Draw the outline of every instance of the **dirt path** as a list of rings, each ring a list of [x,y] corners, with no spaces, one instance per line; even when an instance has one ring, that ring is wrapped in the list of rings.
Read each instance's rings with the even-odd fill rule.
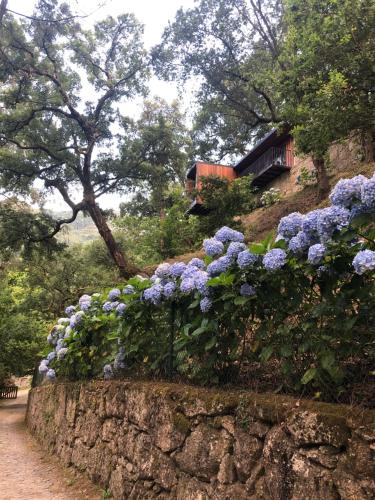
[[[28,391],[24,390],[19,392],[18,398],[14,400],[1,400],[0,405],[0,500],[98,500],[102,497],[99,489],[95,486],[85,477],[72,469],[62,466],[55,457],[43,451],[35,441],[28,433],[24,422]]]

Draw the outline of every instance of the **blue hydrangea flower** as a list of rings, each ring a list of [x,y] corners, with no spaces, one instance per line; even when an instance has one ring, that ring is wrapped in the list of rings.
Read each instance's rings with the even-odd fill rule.
[[[226,256],[227,255],[231,258],[236,259],[239,253],[246,250],[246,246],[244,243],[238,242],[231,242],[228,247]]]
[[[108,295],[108,300],[112,301],[113,302],[117,300],[121,295],[121,293],[120,289],[116,288],[111,290],[110,291]]]
[[[53,380],[57,377],[56,376],[55,370],[51,369],[47,369],[49,370],[46,373],[46,378],[49,380]]]
[[[55,350],[57,354],[59,351],[59,350],[66,346],[64,339],[59,339],[56,344]]]
[[[171,276],[174,278],[180,277],[186,268],[187,267],[185,263],[181,262],[178,262],[171,265],[169,271]]]
[[[224,243],[229,242],[243,242],[244,240],[244,235],[240,232],[232,229],[226,226],[224,226],[217,231],[214,236],[215,239]]]
[[[53,358],[54,360],[56,356],[56,352],[55,351],[51,351],[47,356],[47,359],[49,362],[53,360]]]
[[[38,370],[40,374],[45,375],[48,371],[49,370],[48,365],[48,360],[43,359],[40,363],[38,369]]]
[[[123,303],[119,303],[116,308],[116,312],[119,316],[123,316],[123,315],[125,312],[127,305]]]
[[[76,309],[76,307],[72,305],[71,305],[67,307],[66,306],[65,312],[68,317],[72,316],[74,313]]]
[[[73,329],[77,327],[82,321],[84,314],[84,312],[80,311],[75,314],[71,316],[70,320],[70,324],[69,326]]]
[[[206,254],[207,255],[212,257],[218,255],[222,254],[224,251],[224,246],[222,242],[214,238],[209,238],[211,239],[205,239],[203,243],[203,247]]]
[[[61,361],[64,358],[68,351],[68,348],[64,347],[60,349],[59,350],[57,354],[57,359]]]
[[[105,380],[109,380],[113,378],[114,375],[112,366],[109,364],[105,364],[103,368],[103,376]]]
[[[81,307],[81,304],[87,302],[91,303],[91,296],[87,294],[82,295],[79,299],[79,304]]]
[[[336,206],[331,206],[320,211],[318,222],[318,232],[321,242],[323,243],[331,239],[335,231],[342,229],[349,224],[350,218],[350,212],[348,209]]]
[[[198,267],[187,265],[181,276],[182,281],[183,280],[188,278],[189,279],[194,279],[195,275],[199,272],[199,268],[196,268]]]
[[[363,185],[368,179],[362,175],[358,175],[350,179],[342,179],[338,181],[336,185],[333,189],[329,197],[332,204],[346,208],[350,208],[354,203],[358,202],[361,198],[361,189]]]
[[[245,269],[249,267],[254,265],[258,260],[258,256],[252,253],[248,250],[244,250],[238,254],[237,261],[237,263],[240,269]]]
[[[369,271],[373,271],[375,268],[375,251],[369,250],[362,250],[357,253],[353,260],[353,266],[357,274],[361,275]]]
[[[205,264],[203,260],[198,258],[192,258],[188,264],[188,266],[193,266],[203,270],[205,268]]]
[[[369,208],[375,208],[375,176],[370,179],[366,180],[363,184],[361,188],[361,202],[366,206]]]
[[[309,246],[310,244],[310,239],[303,231],[299,231],[296,236],[292,237],[289,241],[288,248],[291,252],[296,254],[304,252]]]
[[[47,337],[47,342],[51,345],[56,345],[57,340],[55,336],[54,337],[53,333],[49,333]]]
[[[282,218],[281,217],[278,227],[278,235],[280,235],[287,240],[297,235],[298,232],[302,230],[302,226],[304,217],[300,212],[294,212]]]
[[[222,256],[208,265],[207,270],[209,276],[216,276],[227,271],[230,267],[232,264],[232,259],[227,256]]]
[[[149,288],[145,290],[144,289],[143,296],[144,300],[148,301],[155,305],[158,305],[161,301],[162,297],[163,289],[162,285],[158,284],[154,284]]]
[[[208,312],[211,308],[212,306],[212,302],[208,297],[204,297],[200,302],[200,308],[203,313],[204,313]]]
[[[263,264],[266,270],[270,271],[274,271],[280,269],[285,265],[287,257],[286,252],[281,249],[277,248],[271,250],[264,255],[263,260]]]
[[[245,283],[241,285],[240,290],[240,295],[243,296],[252,296],[256,294],[256,289],[251,285],[247,283]]]
[[[310,247],[308,251],[308,256],[307,258],[308,262],[314,265],[319,265],[322,260],[325,254],[326,250],[325,246],[321,244],[315,244]]]
[[[103,304],[102,309],[105,312],[110,312],[112,311],[114,307],[113,304],[115,303],[108,301],[107,301]]]
[[[124,289],[123,290],[123,294],[126,295],[130,295],[134,293],[135,291],[134,287],[131,285],[126,285]]]
[[[159,265],[155,271],[155,275],[161,279],[164,279],[169,277],[170,275],[170,264],[166,263],[163,263]]]
[[[91,302],[87,302],[89,301],[85,302],[81,302],[80,306],[81,310],[85,312],[88,311],[91,305]]]
[[[180,285],[180,289],[182,293],[189,293],[193,291],[195,287],[195,283],[193,278],[186,278],[182,280]]]
[[[207,282],[209,278],[209,276],[207,272],[202,270],[200,270],[195,274],[194,279],[195,288],[203,295],[207,294],[208,290],[207,286]]]
[[[352,221],[355,217],[368,213],[372,212],[372,209],[362,204],[357,204],[352,207],[350,211],[350,220]]]
[[[319,218],[320,214],[322,211],[322,209],[318,209],[311,211],[305,215],[305,216],[302,223],[302,228],[303,232],[311,238],[315,238],[314,237],[318,239],[318,232]]]
[[[176,289],[176,284],[173,282],[169,282],[165,284],[163,288],[163,295],[168,299],[172,297]]]

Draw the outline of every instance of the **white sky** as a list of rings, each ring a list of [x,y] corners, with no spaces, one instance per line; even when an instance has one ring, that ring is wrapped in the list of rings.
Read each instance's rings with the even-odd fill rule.
[[[92,14],[88,18],[80,21],[87,28],[96,21],[103,19],[109,15],[116,16],[128,12],[133,13],[144,26],[144,43],[147,50],[160,41],[162,33],[168,22],[173,20],[176,13],[180,7],[187,8],[193,7],[195,0],[77,0],[65,0],[70,4],[73,11],[83,15]],[[179,97],[176,84],[158,80],[154,77],[149,81],[150,96],[159,96],[170,102]],[[30,15],[36,2],[35,0],[8,0],[8,8],[17,12]],[[99,201],[100,206],[104,208],[117,208],[121,198],[116,195],[102,196]],[[57,195],[47,200],[46,207],[53,210],[68,210],[67,206]],[[127,105],[127,114],[137,115],[140,108],[140,101],[136,100],[131,106]],[[190,108],[185,96],[184,104]]]

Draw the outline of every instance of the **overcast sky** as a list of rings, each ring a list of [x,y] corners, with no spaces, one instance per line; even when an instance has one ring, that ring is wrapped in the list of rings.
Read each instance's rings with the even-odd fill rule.
[[[159,42],[165,26],[173,19],[179,7],[188,8],[194,6],[195,0],[163,0],[159,1],[149,0],[66,0],[75,12],[82,15],[91,15],[80,22],[87,27],[109,15],[116,16],[128,12],[133,13],[144,26],[144,43],[147,49]],[[178,97],[177,84],[164,82],[152,77],[149,83],[150,95],[157,95],[170,102]],[[28,15],[32,13],[36,0],[8,0],[8,9]],[[100,205],[104,208],[117,208],[121,197],[115,195],[99,198]],[[55,210],[65,210],[69,208],[57,195],[48,201],[46,207]],[[131,110],[133,116],[137,115],[140,105],[139,100],[132,107],[127,106],[127,111]]]

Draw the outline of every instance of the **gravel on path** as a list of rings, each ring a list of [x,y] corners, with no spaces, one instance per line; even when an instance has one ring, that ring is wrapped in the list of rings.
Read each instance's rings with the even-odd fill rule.
[[[82,474],[61,464],[56,457],[43,450],[28,432],[25,423],[25,415],[28,390],[18,391],[18,399],[0,401],[0,500],[98,500],[102,498],[101,490],[92,483]]]

